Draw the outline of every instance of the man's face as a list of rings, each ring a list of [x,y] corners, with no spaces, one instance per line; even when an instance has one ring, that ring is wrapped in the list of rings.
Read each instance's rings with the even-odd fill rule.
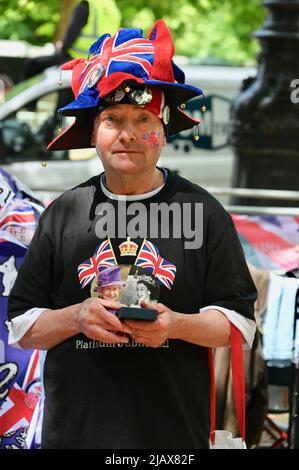
[[[95,146],[106,171],[111,170],[125,174],[139,174],[155,167],[159,157],[162,147],[166,145],[166,141],[163,126],[161,120],[153,113],[141,107],[128,104],[122,104],[118,105],[113,105],[103,110],[97,117],[94,124],[94,133],[92,142]]]

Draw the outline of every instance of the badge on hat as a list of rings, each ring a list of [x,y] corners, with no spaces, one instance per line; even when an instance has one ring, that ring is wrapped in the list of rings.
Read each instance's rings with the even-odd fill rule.
[[[139,89],[135,90],[128,94],[128,95],[130,102],[136,105],[145,105],[151,102],[152,100],[152,92],[149,88],[145,87],[143,90]]]
[[[165,125],[168,125],[170,117],[170,109],[168,105],[165,105],[162,111],[162,118]]]
[[[106,102],[115,104],[121,102],[125,96],[125,92],[122,88],[118,88],[117,90],[106,97],[105,96],[105,100]]]
[[[104,66],[101,64],[99,64],[91,74],[89,78],[87,86],[89,87],[87,88],[91,88],[95,85],[96,85],[103,75],[105,70]]]
[[[114,92],[109,95],[105,97],[105,101],[109,103],[114,103],[112,104],[120,103],[126,96],[130,103],[135,104],[133,105],[143,106],[150,103],[153,97],[152,92],[149,88],[146,87],[142,89],[134,89],[133,92],[130,86],[126,85],[125,87],[121,87],[117,88]]]

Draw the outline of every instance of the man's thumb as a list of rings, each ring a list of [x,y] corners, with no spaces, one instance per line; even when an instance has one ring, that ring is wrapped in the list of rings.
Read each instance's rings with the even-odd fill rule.
[[[142,307],[147,308],[151,308],[151,303],[145,300],[142,300],[140,304]]]

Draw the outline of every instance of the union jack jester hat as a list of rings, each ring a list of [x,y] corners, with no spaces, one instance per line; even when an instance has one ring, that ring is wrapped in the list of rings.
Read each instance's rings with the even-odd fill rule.
[[[142,29],[126,28],[120,29],[112,38],[110,34],[104,34],[90,47],[88,59],[78,59],[70,61],[62,66],[62,70],[72,70],[72,89],[76,99],[58,111],[62,114],[68,116],[73,116],[77,119],[48,145],[48,150],[75,149],[92,147],[91,141],[94,118],[103,108],[116,103],[130,103],[142,106],[153,112],[162,119],[167,135],[172,135],[199,124],[199,120],[191,118],[184,112],[185,102],[197,96],[203,95],[203,91],[195,86],[185,84],[185,74],[173,61],[174,47],[170,31],[164,21],[161,19],[156,22],[147,39],[143,37]]]

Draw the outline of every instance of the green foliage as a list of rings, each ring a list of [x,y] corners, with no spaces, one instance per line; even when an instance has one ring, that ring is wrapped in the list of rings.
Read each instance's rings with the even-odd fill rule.
[[[140,27],[148,34],[153,22],[159,18],[163,18],[171,29],[175,44],[176,54],[192,57],[194,62],[196,57],[200,63],[207,62],[240,64],[254,63],[256,54],[259,48],[258,42],[252,37],[252,33],[261,26],[265,15],[265,11],[262,5],[262,0],[162,0],[136,0],[132,1],[122,0],[116,0],[123,15],[123,27],[131,26]]]
[[[252,33],[260,27],[266,14],[261,0],[128,0],[115,0],[122,13],[122,26],[127,27],[141,27],[147,35],[157,18],[164,18],[171,30],[174,40],[177,54],[197,58],[201,62],[215,59],[219,62],[227,62],[233,64],[243,64],[255,62],[255,56],[259,47],[257,41],[252,37]],[[54,41],[55,34],[59,21],[59,12],[65,0],[52,0],[48,2],[44,0],[0,0],[0,8],[3,13],[0,18],[0,38],[20,39],[40,45],[50,41]]]
[[[24,40],[37,45],[42,45],[53,40],[57,24],[59,20],[59,0],[52,0],[48,2],[44,0],[0,0],[0,8],[1,12],[0,21],[0,35],[1,39]]]

